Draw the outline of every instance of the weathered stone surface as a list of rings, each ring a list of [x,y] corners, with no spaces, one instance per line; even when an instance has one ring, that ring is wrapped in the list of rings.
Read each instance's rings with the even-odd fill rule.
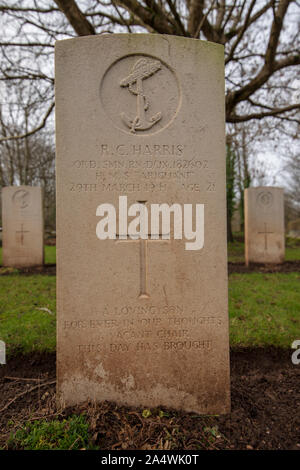
[[[204,413],[226,413],[230,408],[227,290],[225,163],[224,100],[224,62],[222,46],[200,41],[160,35],[123,34],[71,39],[56,43],[57,198],[58,328],[58,399],[63,404],[72,404],[87,400],[110,400],[131,405],[166,406]],[[133,240],[129,239],[99,240],[96,235],[96,227],[99,221],[96,211],[100,204],[109,203],[118,208],[119,196],[128,196],[128,206],[139,201],[149,207],[153,203],[204,204],[204,247],[198,251],[186,251],[185,240]]]
[[[245,256],[246,264],[252,263],[283,263],[285,256],[285,241],[284,218],[284,206],[283,189],[274,187],[257,187],[255,188],[249,188],[245,190]]]
[[[231,220],[231,224],[232,232],[240,232],[241,230],[241,217],[239,208],[240,207],[236,206]]]
[[[42,195],[42,187],[20,186],[11,186],[2,188],[2,211],[3,233],[3,265],[13,267],[26,267],[43,265],[44,261],[44,229]]]

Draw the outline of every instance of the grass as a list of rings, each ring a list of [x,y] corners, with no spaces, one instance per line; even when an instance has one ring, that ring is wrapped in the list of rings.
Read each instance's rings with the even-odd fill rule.
[[[300,260],[300,240],[296,239],[287,238],[286,243],[286,254],[285,259],[288,261]]]
[[[235,274],[230,275],[229,290],[230,336],[230,343],[232,347],[238,346],[257,347],[275,346],[289,348],[294,340],[299,338],[300,326],[299,306],[300,302],[300,273],[295,272],[286,274],[280,273],[265,274],[261,273]]]
[[[56,264],[56,246],[45,246],[45,264]]]
[[[229,282],[230,343],[232,347],[266,347],[271,346],[290,348],[292,342],[299,338],[300,324],[299,312],[300,298],[300,272],[267,274],[254,272],[245,274],[230,274]],[[19,352],[24,354],[36,351],[54,352],[56,347],[56,332],[55,315],[56,311],[55,276],[19,274],[18,270],[12,270],[11,274],[0,277],[0,340],[6,341],[8,356]],[[12,432],[4,448],[12,450],[18,449],[31,450],[63,450],[96,449],[87,417],[83,414],[69,416],[67,419],[45,419],[29,421],[22,425]],[[243,244],[239,242],[229,248],[231,260],[243,260]],[[291,254],[291,259],[300,259],[300,245],[289,246],[287,252]],[[55,262],[55,247],[46,247],[46,259],[49,264]],[[216,431],[212,427],[211,434]]]
[[[89,435],[89,425],[84,415],[71,415],[68,419],[48,421],[43,420],[32,422],[28,422],[14,433],[10,437],[7,444],[9,450],[16,450],[20,449],[25,450],[75,450],[86,449],[84,450],[96,449],[96,447],[89,445],[90,436]]]
[[[243,233],[234,233],[235,241],[232,243],[228,243],[228,260],[231,262],[244,262],[244,250]],[[291,261],[300,260],[300,240],[296,239],[286,238],[286,250],[285,257],[286,261]],[[56,246],[49,246],[45,245],[45,264],[56,264]],[[0,267],[2,264],[2,247],[0,247]]]
[[[24,276],[17,273],[0,277],[0,339],[6,342],[8,354],[12,354],[18,351],[25,353],[29,353],[33,351],[51,351],[55,350],[55,315],[56,309],[55,276],[36,275]]]
[[[228,261],[233,262],[244,262],[244,243],[243,243],[239,241],[236,241],[232,243],[228,243]]]
[[[229,286],[230,339],[232,347],[241,346],[253,347],[274,345],[288,348],[293,340],[299,336],[300,274],[296,273],[276,273],[269,274],[257,273],[230,275]],[[17,269],[8,268],[10,275],[0,277],[0,339],[6,342],[8,355],[18,352],[27,353],[35,351],[55,351],[56,344],[55,325],[56,302],[55,295],[55,277],[42,275],[20,275]],[[291,260],[300,259],[300,240],[287,239],[286,259]],[[229,245],[229,261],[243,261],[244,245],[240,240]],[[45,246],[45,260],[47,264],[55,264],[56,246]]]
[[[244,253],[245,247],[244,249],[243,235],[242,233],[234,234],[236,240],[232,243],[228,243],[228,261],[233,262],[245,262]],[[300,240],[296,239],[286,238],[286,242],[285,261],[295,261],[300,260]]]
[[[245,346],[250,347],[274,345],[278,347],[289,348],[293,340],[298,339],[300,328],[299,310],[300,300],[300,273],[276,273],[268,274],[260,273],[238,274],[231,274],[229,278],[230,342],[233,347]],[[55,276],[35,275],[24,276],[17,273],[0,277],[0,339],[6,342],[8,356],[17,352],[28,353],[35,351],[55,351],[56,343],[56,334],[55,313],[56,309],[55,288]]]

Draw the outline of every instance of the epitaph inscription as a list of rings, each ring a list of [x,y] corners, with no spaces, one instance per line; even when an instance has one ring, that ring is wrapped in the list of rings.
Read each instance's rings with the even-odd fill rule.
[[[203,413],[226,413],[230,408],[227,291],[224,105],[223,47],[217,45],[180,38],[138,34],[118,35],[74,39],[56,42],[57,193],[57,257],[58,279],[57,303],[58,329],[57,355],[58,373],[58,399],[61,404],[72,404],[87,400],[110,400],[136,406],[166,406]],[[115,239],[101,239],[96,236],[97,208],[105,204],[117,207],[120,196],[127,196],[128,207],[135,203],[144,204],[199,204],[205,208],[205,242],[199,251],[186,251],[185,246],[186,239],[174,239],[173,219],[170,228],[171,240],[166,240],[160,227],[155,233],[155,239],[132,238],[118,226]]]

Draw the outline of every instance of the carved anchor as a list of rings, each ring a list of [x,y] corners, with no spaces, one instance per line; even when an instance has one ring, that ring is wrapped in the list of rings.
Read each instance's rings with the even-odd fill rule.
[[[134,65],[129,76],[125,78],[120,82],[120,86],[124,87],[128,87],[129,91],[137,97],[137,111],[135,119],[130,119],[125,113],[121,113],[121,116],[125,124],[129,127],[131,132],[134,133],[139,130],[147,130],[154,126],[162,117],[162,113],[159,112],[150,118],[150,121],[147,120],[146,113],[149,107],[149,103],[147,100],[143,90],[143,80],[151,76],[161,69],[161,63],[157,60],[152,60],[143,58],[138,60]]]

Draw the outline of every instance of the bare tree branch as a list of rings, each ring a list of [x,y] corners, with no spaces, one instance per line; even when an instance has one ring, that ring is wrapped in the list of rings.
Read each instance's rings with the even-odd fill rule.
[[[176,34],[177,30],[168,20],[161,10],[159,10],[155,1],[151,2],[152,7],[145,8],[136,0],[117,0],[116,3],[125,8],[130,12],[136,16],[142,21],[144,25],[151,28],[152,30],[162,34]]]
[[[272,0],[267,3],[255,14],[249,19],[248,23],[248,27],[252,24],[254,23],[270,9],[274,3],[274,0]],[[238,34],[243,27],[243,25],[237,28],[233,28],[225,34],[226,40],[230,40],[231,39]],[[226,25],[223,25],[223,31],[225,26]]]
[[[194,38],[198,38],[201,30],[203,26],[205,21],[206,21],[208,16],[212,10],[214,6],[216,0],[213,0],[210,7],[205,14],[201,19],[198,26],[196,31],[194,35]]]
[[[27,43],[21,42],[20,43],[14,42],[0,42],[0,46],[9,47],[7,46],[18,47],[47,47],[55,49],[54,48],[54,44],[51,44],[39,42],[25,42]]]
[[[290,66],[300,64],[300,53],[291,56],[276,62],[275,61],[276,50],[278,45],[279,38],[283,23],[283,22],[290,0],[280,0],[277,11],[275,13],[270,33],[269,40],[265,57],[265,61],[263,66],[257,75],[249,83],[237,90],[229,92],[226,97],[226,117],[231,120],[227,122],[231,122],[233,110],[238,103],[249,98],[251,95],[264,85],[275,72],[281,69]]]
[[[269,42],[267,47],[265,63],[266,67],[271,71],[273,65],[278,44],[281,31],[282,30],[283,22],[286,12],[290,3],[290,0],[280,0],[278,7],[278,9],[274,12],[274,16],[272,25],[270,33]]]
[[[177,12],[175,4],[176,3],[171,0],[167,0],[167,2],[172,13],[181,31],[183,36],[188,36],[188,35],[185,29],[178,12]]]
[[[20,135],[17,135],[5,137],[0,138],[0,143],[9,141],[14,140],[18,140],[26,138],[36,133],[45,127],[47,120],[55,106],[55,105],[54,101],[48,109],[40,125],[35,128],[32,130]]]
[[[205,1],[203,0],[190,0],[189,13],[188,30],[191,36],[195,37],[199,24],[201,24],[201,29],[206,39],[212,41],[217,42],[221,42],[219,36],[210,23],[204,13]]]
[[[248,115],[241,116],[234,114],[230,116],[229,117],[227,121],[227,122],[236,123],[245,122],[254,119],[262,119],[266,117],[275,116],[283,114],[287,112],[295,110],[300,109],[300,104],[295,104],[293,105],[287,106],[283,108],[270,109],[270,110],[264,112],[247,114]],[[300,119],[295,121],[300,124]]]
[[[248,119],[256,119],[257,111],[255,102],[267,103],[270,109],[265,108],[263,112],[286,109],[282,114],[269,114],[278,119],[282,115],[287,121],[289,113],[295,112],[289,107],[292,90],[287,87],[288,82],[296,78],[295,66],[300,64],[299,49],[299,37],[296,25],[293,21],[293,13],[297,7],[297,3],[291,0],[268,0],[264,2],[257,0],[101,0],[80,1],[75,0],[33,1],[16,2],[10,7],[10,0],[2,0],[0,11],[3,17],[11,22],[9,30],[17,32],[13,37],[4,37],[0,43],[1,50],[0,79],[8,89],[19,86],[20,81],[36,83],[34,94],[38,97],[40,88],[44,88],[42,103],[48,100],[52,93],[53,78],[47,75],[49,68],[48,64],[52,54],[55,40],[77,35],[86,35],[117,31],[130,32],[148,31],[153,33],[178,35],[188,37],[199,37],[225,45],[226,63],[226,81],[228,89],[226,95],[226,118],[228,122],[243,122]],[[275,77],[278,82],[278,86],[284,93],[276,92]],[[51,86],[46,91],[49,82]]]
[[[74,0],[54,0],[55,2],[68,19],[74,30],[79,36],[92,35],[96,33],[92,25],[86,18],[81,11]]]
[[[251,13],[255,5],[256,1],[257,0],[252,0],[250,5],[246,16],[245,21],[236,38],[225,61],[225,64],[229,62],[232,58],[236,49],[236,48],[240,42],[249,24]]]

